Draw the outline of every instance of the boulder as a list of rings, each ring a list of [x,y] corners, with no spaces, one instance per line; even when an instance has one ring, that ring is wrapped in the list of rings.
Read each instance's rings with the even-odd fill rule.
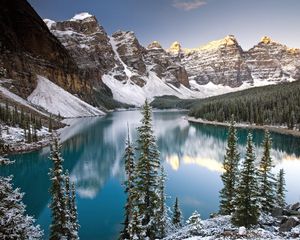
[[[300,222],[298,218],[296,217],[284,217],[281,221],[279,228],[279,231],[281,232],[285,232],[292,231],[290,230],[300,224]]]

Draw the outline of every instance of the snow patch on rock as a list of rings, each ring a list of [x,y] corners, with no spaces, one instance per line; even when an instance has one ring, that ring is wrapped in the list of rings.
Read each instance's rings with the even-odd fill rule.
[[[36,88],[31,94],[28,98],[31,103],[42,107],[52,114],[60,115],[67,118],[80,117],[91,116],[104,115],[104,112],[103,112],[87,103],[81,100],[70,93],[66,91],[62,88],[58,86],[46,78],[38,75],[38,83]]]
[[[86,12],[81,12],[83,13],[76,14],[72,19],[71,17],[70,21],[76,21],[80,20],[81,21],[87,18],[93,17],[92,16],[92,15]]]

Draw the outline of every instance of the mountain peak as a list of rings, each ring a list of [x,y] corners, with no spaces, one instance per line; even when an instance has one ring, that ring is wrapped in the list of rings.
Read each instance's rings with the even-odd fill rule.
[[[161,44],[157,41],[154,41],[148,45],[147,48],[150,49],[156,49],[154,48],[161,49],[162,48]]]
[[[272,39],[269,37],[267,36],[263,36],[265,37],[262,37],[260,42],[266,44],[268,44],[272,42]]]
[[[176,52],[177,53],[181,51],[181,44],[177,41],[176,41],[172,43],[169,49],[170,52]]]
[[[94,17],[94,16],[86,12],[81,12],[83,13],[79,13],[75,15],[75,16],[70,19],[70,21],[82,21],[88,18]]]
[[[228,35],[222,39],[217,40],[210,42],[207,44],[197,49],[198,50],[212,50],[220,48],[222,46],[227,46],[238,45],[238,43],[234,35]]]

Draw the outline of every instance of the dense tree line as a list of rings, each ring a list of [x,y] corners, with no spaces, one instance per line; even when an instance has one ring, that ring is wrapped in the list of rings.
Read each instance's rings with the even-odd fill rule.
[[[246,153],[244,161],[240,164],[240,155],[237,149],[237,141],[236,130],[234,126],[235,122],[232,120],[229,130],[227,148],[223,163],[224,173],[222,174],[223,188],[220,193],[220,213],[225,215],[232,214],[232,220],[235,225],[249,227],[256,224],[261,213],[270,214],[275,207],[285,207],[285,189],[284,174],[283,170],[280,170],[277,179],[272,172],[273,165],[270,153],[271,149],[271,139],[268,131],[265,132],[264,140],[262,144],[263,150],[263,155],[257,167],[255,163],[256,161],[255,151],[251,133],[248,134],[246,148]]]
[[[200,100],[191,108],[190,115],[197,118],[201,118],[212,121],[220,121],[218,122],[230,121],[231,116],[234,115],[237,122],[241,122],[254,123],[260,125],[266,124],[275,125],[285,125],[290,129],[296,128],[300,130],[300,81],[291,83],[287,83],[276,85],[250,89],[238,92],[205,99],[201,101]]]
[[[16,127],[22,128],[24,132],[24,137],[25,141],[29,143],[38,141],[38,138],[37,131],[42,129],[42,121],[41,117],[39,117],[31,113],[26,112],[23,108],[18,109],[17,105],[13,105],[11,106],[6,102],[5,106],[0,105],[0,122],[7,126]],[[1,126],[0,129],[0,136],[3,130]],[[1,149],[4,144],[2,141],[1,145]]]

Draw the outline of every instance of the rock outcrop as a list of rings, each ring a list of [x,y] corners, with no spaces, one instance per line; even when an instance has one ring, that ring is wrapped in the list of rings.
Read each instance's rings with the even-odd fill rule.
[[[279,82],[292,80],[296,80],[300,79],[300,49],[295,49],[289,48],[286,46],[278,43],[274,41],[268,37],[263,37],[259,43],[245,53],[246,57],[246,63],[250,70],[252,75],[254,79]]]
[[[91,85],[96,89],[100,89],[104,87],[101,79],[103,74],[107,73],[117,65],[121,64],[115,61],[115,55],[111,46],[109,37],[101,25],[100,25],[95,17],[87,13],[82,13],[76,15],[68,21],[56,22],[46,19],[45,21],[51,31],[65,47],[76,62],[84,76],[91,81]]]
[[[53,36],[43,21],[30,5],[27,1],[17,0],[2,0],[0,4],[0,63],[5,72],[1,77],[13,80],[9,85],[9,89],[25,99],[35,88],[37,83],[36,78],[37,74],[42,75],[50,79],[60,86],[72,93],[82,96],[87,101],[92,102],[92,98],[88,97],[90,92],[91,87],[86,80],[80,76],[80,72],[74,60],[57,38]]]
[[[0,54],[0,77],[14,80],[7,87],[23,98],[27,98],[36,86],[36,75],[44,76],[71,93],[92,104],[99,106],[109,102],[111,106],[116,106],[111,97],[125,102],[134,95],[132,102],[141,104],[145,98],[152,99],[156,96],[173,95],[182,98],[201,98],[238,90],[242,88],[296,80],[300,80],[300,50],[288,47],[278,43],[267,37],[263,37],[260,42],[248,51],[243,50],[234,36],[229,35],[224,38],[193,49],[186,49],[178,42],[174,42],[169,49],[164,49],[158,41],[151,42],[147,47],[142,46],[133,32],[129,31],[118,31],[109,36],[95,17],[88,13],[81,13],[66,21],[57,22],[47,19],[43,22],[26,0],[3,0],[0,4]]]

